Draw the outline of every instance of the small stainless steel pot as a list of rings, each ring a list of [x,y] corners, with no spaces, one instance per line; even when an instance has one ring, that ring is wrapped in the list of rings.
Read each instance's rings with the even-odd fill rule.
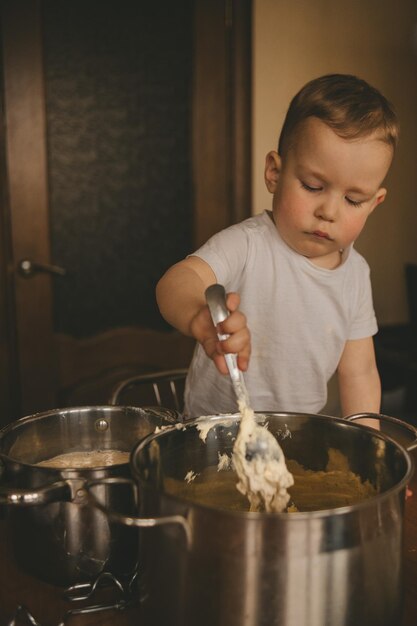
[[[137,531],[113,523],[98,509],[78,504],[78,495],[86,482],[111,478],[130,479],[129,463],[84,469],[54,469],[36,466],[38,462],[67,452],[113,449],[130,452],[137,442],[154,431],[156,426],[173,424],[179,416],[176,412],[163,409],[147,409],[113,406],[96,406],[53,410],[22,418],[8,425],[0,431],[0,504],[5,505],[9,531],[12,541],[14,555],[19,565],[27,572],[48,583],[65,586],[91,581],[104,571],[121,578],[132,576],[137,562]],[[135,496],[129,484],[113,486],[109,484],[95,487],[94,494],[98,501],[127,515],[136,512]]]
[[[322,470],[326,467],[330,448],[338,450],[347,458],[350,469],[377,488],[377,495],[353,505],[320,511],[273,514],[236,512],[198,504],[168,493],[164,486],[164,478],[173,478],[182,481],[190,470],[197,473],[218,463],[218,454],[231,453],[238,426],[238,415],[202,417],[181,429],[171,428],[148,437],[137,445],[131,456],[131,468],[140,493],[141,518],[126,517],[110,512],[110,517],[130,525],[154,527],[141,532],[141,568],[144,623],[148,626],[196,626],[396,626],[401,622],[402,600],[402,528],[406,486],[413,472],[411,457],[405,447],[383,432],[341,419],[318,415],[287,413],[267,413],[269,428],[278,438],[287,458],[298,460],[306,469]],[[356,417],[377,417],[388,421],[390,429],[400,427],[410,449],[416,446],[416,429],[399,421],[367,414]],[[205,419],[211,428],[205,443],[200,439],[197,425]]]

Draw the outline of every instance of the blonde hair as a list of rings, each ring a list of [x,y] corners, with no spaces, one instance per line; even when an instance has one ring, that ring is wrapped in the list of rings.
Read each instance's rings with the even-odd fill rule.
[[[289,149],[292,139],[299,124],[308,117],[316,117],[329,126],[337,134],[342,138],[351,139],[359,138],[375,133],[380,140],[390,145],[395,150],[399,135],[399,124],[394,108],[380,92],[365,81],[352,75],[344,74],[330,74],[312,80],[299,91],[292,100],[286,115],[279,139],[278,152],[281,156]]]

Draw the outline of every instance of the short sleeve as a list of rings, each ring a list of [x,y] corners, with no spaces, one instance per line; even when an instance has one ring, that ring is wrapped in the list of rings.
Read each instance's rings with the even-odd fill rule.
[[[247,232],[242,223],[230,227],[220,232],[213,236],[201,247],[190,256],[197,256],[209,264],[215,275],[218,282],[224,285],[226,289],[237,283],[245,267],[247,261],[249,249],[249,241]]]

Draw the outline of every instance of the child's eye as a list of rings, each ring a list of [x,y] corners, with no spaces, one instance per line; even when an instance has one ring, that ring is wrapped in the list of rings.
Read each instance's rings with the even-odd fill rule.
[[[310,192],[316,192],[321,190],[321,187],[314,187],[307,184],[302,181],[300,181],[301,183],[301,187],[305,189]]]
[[[360,207],[363,203],[363,201],[357,201],[353,200],[348,197],[345,197],[346,201],[352,206],[356,207]]]

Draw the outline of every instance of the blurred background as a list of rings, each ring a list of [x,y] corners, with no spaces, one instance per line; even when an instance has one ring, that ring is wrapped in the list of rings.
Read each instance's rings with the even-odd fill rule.
[[[137,0],[2,0],[1,5],[2,85],[0,251],[0,423],[47,408],[105,403],[114,385],[131,375],[189,365],[194,343],[168,328],[157,311],[153,288],[163,272],[218,230],[272,205],[263,183],[264,157],[276,144],[289,101],[305,82],[327,72],[345,72],[359,75],[384,92],[397,109],[402,129],[398,152],[386,183],[389,196],[371,217],[356,246],[371,266],[375,306],[380,327],[376,345],[384,392],[383,410],[414,420],[417,364],[415,307],[417,287],[414,268],[417,263],[417,214],[414,204],[417,193],[417,4],[411,0],[298,1],[282,0],[163,0],[154,4]],[[332,380],[327,410],[334,415],[338,410],[337,391]]]

